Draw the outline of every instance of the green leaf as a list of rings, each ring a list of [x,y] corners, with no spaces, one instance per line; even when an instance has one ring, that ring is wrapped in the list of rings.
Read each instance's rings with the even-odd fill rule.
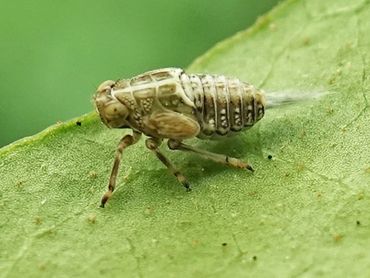
[[[188,194],[145,147],[143,141],[125,150],[117,189],[105,209],[98,208],[100,197],[106,189],[115,149],[123,132],[105,128],[93,113],[53,127],[33,137],[25,139],[0,150],[1,197],[0,202],[0,273],[5,277],[98,276],[169,277],[299,276],[370,276],[370,153],[369,104],[370,80],[370,1],[307,0],[303,1],[286,1],[260,20],[250,29],[222,42],[191,65],[188,72],[212,72],[235,76],[262,87],[267,91],[287,91],[296,93],[326,91],[332,93],[316,101],[267,111],[264,119],[251,129],[236,137],[219,142],[190,141],[202,148],[239,157],[252,163],[257,170],[254,174],[223,167],[187,154],[165,151],[171,159],[185,173],[194,190]]]

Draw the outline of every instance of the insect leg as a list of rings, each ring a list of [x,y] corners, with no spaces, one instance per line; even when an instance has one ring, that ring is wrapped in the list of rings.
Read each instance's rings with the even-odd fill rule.
[[[180,141],[172,139],[168,139],[168,147],[173,150],[180,150],[190,152],[192,152],[201,156],[207,159],[209,159],[222,164],[237,168],[246,169],[247,169],[253,172],[254,170],[251,165],[240,160],[236,158],[231,157],[221,154],[217,154],[193,147],[183,143]]]
[[[159,149],[160,143],[161,145],[161,140],[153,138],[149,138],[146,140],[146,144],[147,148],[154,152],[156,155],[168,169],[171,173],[175,175],[178,181],[185,187],[187,191],[191,191],[190,185],[186,179],[181,172],[179,172],[176,168],[171,162]]]
[[[116,151],[115,158],[109,181],[108,189],[103,196],[101,200],[101,207],[104,207],[109,198],[111,197],[116,185],[116,181],[118,172],[119,165],[120,163],[123,150],[129,146],[134,144],[140,139],[141,135],[142,134],[135,131],[133,131],[133,135],[126,135],[121,139],[119,143]]]

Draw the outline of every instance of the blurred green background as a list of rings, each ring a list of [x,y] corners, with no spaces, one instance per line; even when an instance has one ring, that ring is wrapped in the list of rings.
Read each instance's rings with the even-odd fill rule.
[[[230,0],[216,1],[212,0],[152,1],[120,1],[116,0],[98,1],[51,1],[47,0],[25,1],[3,1],[0,6],[0,93],[1,97],[0,114],[0,147],[25,136],[31,135],[58,121],[66,120],[93,110],[91,99],[96,87],[101,81],[131,76],[151,69],[170,66],[186,67],[190,62],[217,42],[252,24],[258,16],[272,8],[279,0]]]

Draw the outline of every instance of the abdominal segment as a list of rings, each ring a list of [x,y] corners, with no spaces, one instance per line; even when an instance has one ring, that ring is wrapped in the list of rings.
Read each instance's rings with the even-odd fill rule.
[[[200,136],[226,135],[232,132],[237,132],[252,126],[264,116],[264,98],[261,92],[251,85],[234,78],[228,78],[222,75],[196,74],[188,74],[182,73],[188,77],[180,79],[184,82],[189,82],[191,86],[183,86],[187,95],[193,100],[195,107],[195,112],[196,118],[201,128]]]

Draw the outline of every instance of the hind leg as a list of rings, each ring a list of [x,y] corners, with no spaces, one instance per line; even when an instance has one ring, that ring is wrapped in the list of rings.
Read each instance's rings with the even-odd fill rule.
[[[218,163],[236,168],[245,169],[249,170],[253,172],[254,170],[251,165],[240,160],[236,158],[230,157],[222,154],[218,154],[199,149],[183,143],[179,140],[169,139],[168,142],[168,147],[172,150],[178,150],[195,153],[196,154],[201,156],[207,159],[212,160]]]

